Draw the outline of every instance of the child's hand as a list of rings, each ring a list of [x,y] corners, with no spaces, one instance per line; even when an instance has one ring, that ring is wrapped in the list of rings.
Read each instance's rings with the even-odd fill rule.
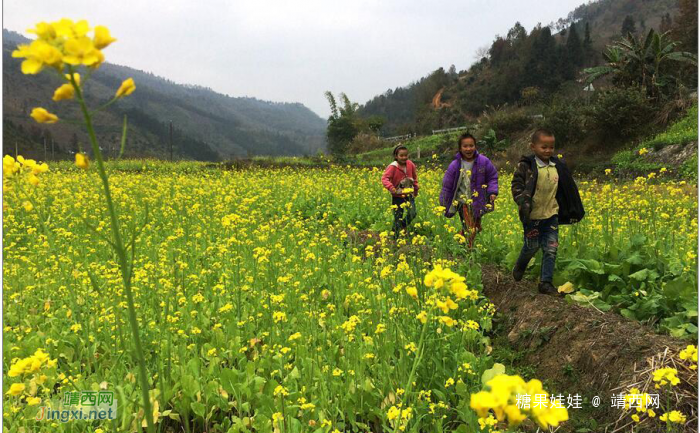
[[[490,197],[490,202],[493,203],[494,203],[497,197],[495,194],[491,194]]]
[[[392,187],[390,191],[391,193],[396,195],[397,193],[397,189],[393,187]]]

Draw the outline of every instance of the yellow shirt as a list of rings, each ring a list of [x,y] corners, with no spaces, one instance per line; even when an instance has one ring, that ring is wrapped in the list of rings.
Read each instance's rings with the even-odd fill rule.
[[[559,178],[556,166],[551,160],[546,164],[537,157],[535,158],[538,170],[538,176],[535,191],[532,200],[532,209],[530,214],[530,218],[539,220],[549,218],[558,213],[559,207],[556,199],[556,195]]]

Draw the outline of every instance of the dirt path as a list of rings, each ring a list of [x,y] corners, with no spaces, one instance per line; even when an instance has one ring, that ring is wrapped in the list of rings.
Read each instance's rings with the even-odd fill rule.
[[[633,386],[651,394],[658,393],[654,388],[650,372],[658,368],[668,366],[678,368],[681,384],[674,388],[676,395],[674,409],[680,410],[688,417],[683,432],[697,432],[697,372],[682,365],[677,354],[689,344],[698,344],[658,334],[649,327],[611,312],[604,313],[596,309],[569,304],[565,299],[538,294],[534,282],[514,282],[511,276],[501,272],[494,266],[487,265],[482,268],[484,292],[496,306],[499,313],[497,323],[497,340],[506,342],[521,358],[518,362],[532,367],[537,378],[550,381],[555,387],[556,392],[565,395],[577,393],[591,400],[597,394],[601,400],[600,407],[587,410],[586,415],[594,418],[599,427],[594,431],[623,432],[632,431],[632,422],[629,416],[619,419],[621,411],[611,407],[611,396],[626,392]],[[649,421],[637,426],[634,431],[657,431]],[[664,412],[657,410],[658,416]],[[655,421],[656,427],[662,424]]]

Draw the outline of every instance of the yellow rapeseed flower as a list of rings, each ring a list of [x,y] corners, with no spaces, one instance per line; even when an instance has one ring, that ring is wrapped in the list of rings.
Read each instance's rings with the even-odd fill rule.
[[[58,117],[56,115],[49,112],[45,109],[40,107],[35,107],[32,111],[30,115],[36,122],[41,123],[55,123],[58,121]]]
[[[63,84],[55,90],[54,94],[52,99],[55,101],[59,101],[68,99],[72,99],[74,96],[74,89],[72,84]]]
[[[76,166],[86,171],[89,167],[89,159],[87,155],[79,152],[80,153],[76,153],[75,158],[75,162]]]
[[[93,42],[96,48],[101,50],[117,40],[111,36],[109,29],[103,26],[96,26],[94,30],[94,37]]]
[[[116,98],[120,98],[121,97],[130,95],[135,89],[135,84],[133,78],[129,78],[125,80],[124,80],[120,86],[116,93]]]
[[[79,73],[73,73],[73,78],[75,82],[79,87],[81,82],[81,77]],[[69,74],[65,74],[65,77],[70,83],[71,79],[71,75]]]
[[[22,383],[16,383],[11,385],[6,395],[15,396],[17,396],[21,394],[25,389],[25,385]]]
[[[664,422],[669,421],[673,423],[682,424],[686,423],[686,417],[682,412],[675,410],[670,412],[669,412],[662,415],[659,419]]]
[[[691,360],[695,362],[699,361],[698,360],[698,351],[696,346],[692,345],[688,345],[685,349],[680,352],[679,356],[681,360]]]
[[[17,50],[13,51],[12,57],[17,58],[25,58],[21,66],[22,74],[37,74],[42,71],[44,67],[49,66],[60,70],[63,66],[63,56],[60,50],[43,40],[39,39],[34,41],[28,45],[19,45]]]
[[[673,386],[680,384],[680,380],[677,376],[677,370],[673,368],[668,368],[664,368],[658,369],[653,372],[653,381],[663,386],[669,383]]]
[[[97,67],[104,61],[104,57],[100,51],[95,46],[93,42],[90,38],[84,36],[79,38],[73,38],[66,41],[64,47],[65,54],[63,58],[64,62],[74,66],[81,65],[92,67]]]

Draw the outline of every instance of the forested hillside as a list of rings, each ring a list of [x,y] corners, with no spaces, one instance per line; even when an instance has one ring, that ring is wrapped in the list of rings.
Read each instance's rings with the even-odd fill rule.
[[[300,103],[276,103],[250,98],[238,98],[220,94],[210,89],[196,86],[181,85],[146,72],[111,64],[104,64],[86,85],[87,96],[94,101],[106,102],[124,79],[131,77],[136,81],[137,90],[132,96],[102,112],[96,119],[101,131],[100,141],[110,155],[115,153],[120,139],[122,116],[127,115],[129,126],[127,156],[169,157],[170,121],[173,123],[173,151],[175,158],[205,160],[216,160],[257,155],[295,155],[314,154],[325,148],[324,130],[326,122]],[[62,122],[49,128],[37,125],[28,115],[33,107],[42,106],[64,118],[78,118],[74,106],[52,102],[48,96],[60,84],[58,78],[48,74],[25,76],[20,71],[20,59],[12,59],[11,54],[18,44],[27,40],[20,35],[3,29],[3,96],[5,153],[14,153],[15,145],[23,155],[44,158],[43,141],[47,141],[47,155],[53,143],[55,157],[66,157],[88,142],[85,131],[77,126]]]
[[[581,96],[584,69],[605,63],[603,52],[606,46],[630,33],[642,39],[652,27],[660,33],[670,31],[669,38],[680,42],[678,49],[697,53],[697,2],[670,0],[601,0],[582,5],[557,22],[528,29],[516,22],[506,35],[497,35],[492,44],[468,70],[456,71],[453,65],[449,70],[439,68],[417,82],[385,92],[375,97],[358,109],[362,117],[381,116],[386,119],[382,132],[386,135],[397,135],[411,132],[428,133],[433,129],[467,124],[490,107],[501,107],[505,105],[530,106],[561,97],[565,98]],[[678,13],[682,6],[694,13]]]

